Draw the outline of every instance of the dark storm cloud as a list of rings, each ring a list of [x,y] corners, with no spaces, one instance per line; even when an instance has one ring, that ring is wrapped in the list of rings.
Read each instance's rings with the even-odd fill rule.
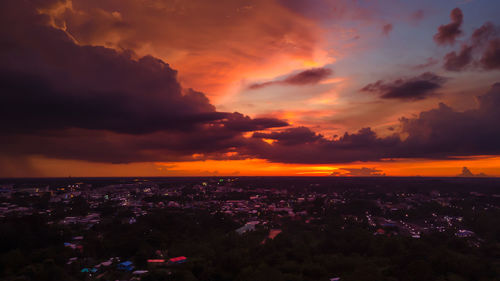
[[[294,130],[289,129],[269,134],[255,134],[253,139],[264,138],[284,139],[289,138],[295,139],[294,143],[285,143],[278,141],[271,144],[261,141],[256,141],[247,144],[242,149],[247,155],[267,159],[274,162],[297,163],[335,163],[361,161],[377,161],[382,159],[403,158],[429,158],[444,159],[454,156],[489,155],[500,155],[500,128],[497,124],[500,119],[500,83],[494,85],[488,93],[478,98],[478,108],[465,111],[456,111],[444,104],[432,110],[421,112],[417,118],[400,118],[400,131],[386,137],[379,136],[369,128],[364,128],[353,134],[346,133],[338,139],[328,139],[322,136],[312,139],[310,134],[302,136],[303,142],[300,137],[290,136]]]
[[[267,128],[288,126],[288,123],[282,120],[277,119],[273,118],[255,118],[253,119],[249,117],[239,113],[233,113],[228,119],[224,121],[224,125],[227,129],[235,131],[254,131],[267,129]]]
[[[262,83],[256,83],[249,86],[249,89],[259,89],[264,87],[278,84],[285,85],[309,85],[316,84],[327,78],[332,75],[332,70],[327,68],[315,68],[307,70],[289,76],[284,79],[275,81],[271,81]]]
[[[388,152],[392,149],[396,149],[400,142],[399,136],[395,135],[391,137],[380,138],[369,128],[364,128],[353,134],[346,133],[338,139],[334,140],[329,140],[322,136],[312,140],[311,137],[306,135],[304,139],[298,138],[295,136],[290,136],[294,132],[289,130],[281,133],[278,138],[282,140],[288,138],[294,140],[294,143],[280,141],[270,144],[263,141],[259,141],[249,142],[245,147],[241,148],[242,154],[246,153],[254,157],[267,159],[274,162],[293,163],[306,163],[310,164],[319,163],[340,163],[358,161],[374,161],[389,157]],[[266,138],[269,136],[256,134],[253,139],[258,140],[257,137],[262,137]]]
[[[192,154],[224,153],[240,145],[243,132],[286,126],[286,121],[270,118],[260,118],[254,119],[239,113],[218,112],[203,93],[181,87],[177,79],[177,72],[161,60],[150,56],[139,58],[129,51],[118,52],[109,48],[77,45],[66,32],[47,26],[49,19],[37,12],[37,2],[8,0],[0,3],[0,134],[2,146],[0,150],[3,154],[43,155],[49,157],[111,162],[151,161],[165,159],[188,157]],[[39,5],[52,3],[41,1]]]
[[[276,120],[255,120],[244,118],[239,114],[217,112],[204,94],[190,89],[182,89],[177,79],[177,72],[161,60],[148,56],[136,59],[130,52],[119,52],[104,47],[82,46],[76,45],[63,31],[54,29],[41,24],[47,19],[35,12],[33,7],[28,6],[15,15],[7,9],[2,9],[2,21],[13,25],[2,24],[2,43],[0,47],[0,88],[2,95],[0,106],[0,127],[4,133],[11,131],[28,131],[75,128],[106,130],[122,133],[139,134],[165,130],[190,130],[201,124],[223,120],[227,120],[229,126],[236,130],[235,125],[241,125],[240,131],[282,126],[287,123]],[[12,4],[12,0],[5,3]]]
[[[456,8],[451,11],[450,17],[451,21],[449,24],[439,26],[438,31],[434,36],[434,40],[440,45],[453,44],[455,43],[456,38],[462,34],[461,26],[463,22],[463,14],[460,8]]]
[[[219,126],[210,127],[189,131],[163,131],[139,135],[123,134],[106,131],[102,131],[79,129],[72,129],[61,131],[46,131],[42,134],[20,134],[0,135],[0,155],[16,157],[20,155],[41,155],[49,158],[82,160],[95,162],[120,163],[161,161],[187,161],[221,157],[227,152],[234,151],[233,148],[243,146],[245,141],[241,134],[234,133]]]
[[[125,133],[143,133],[166,129],[190,129],[196,124],[221,119],[223,114],[216,112],[204,94],[190,90],[183,91],[177,80],[177,73],[167,64],[158,59],[149,56],[134,60],[129,52],[120,53],[108,48],[76,45],[64,32],[39,24],[47,19],[28,8],[20,13],[29,13],[18,18],[10,11],[2,9],[2,40],[0,56],[0,89],[2,93],[2,102],[0,106],[0,127],[3,132],[22,130],[64,129],[73,127],[89,129],[108,130]],[[5,26],[5,21],[14,25]]]
[[[381,80],[367,85],[361,89],[362,91],[375,93],[379,94],[381,98],[388,99],[413,100],[419,100],[424,99],[436,93],[436,90],[440,89],[447,79],[430,72],[426,72],[416,77],[399,79],[392,82],[385,82]]]
[[[498,146],[500,139],[500,127],[497,120],[500,120],[500,112],[498,108],[500,105],[500,84],[496,83],[488,93],[478,98],[479,108],[462,112],[456,111],[444,104],[440,104],[438,108],[420,113],[419,118],[407,119],[405,118],[401,119],[402,132],[408,134],[408,136],[404,143],[407,150],[404,156],[427,157],[443,157],[451,155],[494,155],[500,153],[500,146]]]
[[[312,131],[306,127],[298,127],[294,128],[289,128],[285,130],[280,132],[276,132],[266,133],[256,132],[253,134],[253,138],[259,138],[276,140],[279,144],[286,145],[294,145],[301,144],[310,143],[322,138],[322,136]]]
[[[485,69],[496,69],[495,65],[499,63],[495,58],[495,49],[499,50],[495,43],[496,41],[500,40],[498,37],[499,33],[499,29],[491,23],[487,22],[475,30],[469,39],[468,42],[463,44],[459,52],[453,51],[445,55],[444,60],[444,69],[451,71],[460,71],[474,67],[481,67]]]
[[[70,80],[77,76],[84,80],[58,83],[59,75],[65,75],[62,70],[54,77],[44,77],[46,73],[32,74],[4,70],[0,72],[0,88],[3,102],[0,106],[0,127],[4,132],[17,131],[35,131],[47,129],[62,129],[74,127],[78,128],[108,130],[117,132],[137,134],[169,129],[182,130],[189,129],[198,124],[222,119],[226,114],[216,112],[214,108],[202,94],[190,91],[183,95],[174,77],[167,74],[172,70],[166,65],[156,65],[164,75],[150,71],[154,64],[162,62],[151,61],[147,58],[143,58],[137,62],[131,62],[135,66],[122,76],[111,77],[105,73],[98,79],[108,80],[114,85],[110,87],[101,87],[93,83],[93,78],[87,80],[81,75],[73,74],[66,68]],[[142,74],[158,75],[156,81],[150,77],[143,80],[134,78],[133,73]],[[113,76],[119,72],[108,66],[109,73],[114,72]],[[157,82],[158,89],[151,89],[156,85],[148,84]],[[100,67],[91,71],[102,71],[105,69]],[[77,67],[85,67],[76,63]],[[127,69],[124,64],[122,70]]]

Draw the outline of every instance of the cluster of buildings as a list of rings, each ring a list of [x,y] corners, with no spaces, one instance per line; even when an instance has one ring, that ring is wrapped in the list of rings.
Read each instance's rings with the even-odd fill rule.
[[[104,219],[99,210],[104,206],[129,210],[130,215],[121,223],[134,224],[143,216],[157,209],[193,210],[205,210],[213,214],[219,213],[228,217],[241,226],[233,230],[240,235],[260,229],[265,229],[270,233],[263,243],[268,239],[273,239],[282,232],[280,225],[285,220],[297,220],[309,223],[320,221],[326,214],[328,210],[335,209],[342,214],[345,224],[354,223],[366,225],[376,235],[390,236],[402,235],[418,239],[424,234],[432,232],[451,232],[457,237],[471,240],[474,245],[478,246],[480,240],[472,230],[468,229],[463,217],[454,215],[457,210],[463,210],[463,194],[443,193],[437,191],[407,192],[409,191],[381,192],[376,190],[356,189],[333,190],[329,188],[321,188],[313,184],[306,188],[266,187],[240,184],[237,179],[210,179],[194,183],[173,183],[142,179],[140,180],[128,180],[117,183],[93,185],[88,183],[78,182],[67,184],[26,186],[0,185],[0,218],[8,216],[25,216],[35,214],[48,216],[50,224],[60,224],[70,227],[77,226],[89,229],[98,224]],[[112,267],[139,276],[148,272],[147,269],[137,269],[131,261],[120,262],[120,257],[115,257],[91,266],[81,268],[82,273],[97,276]],[[164,266],[186,263],[187,258],[182,256],[168,258],[152,258],[147,260],[149,265]],[[72,214],[72,204],[76,199],[83,200],[90,210],[81,216]],[[77,252],[82,251],[81,236],[77,236],[63,245]],[[500,207],[494,203],[478,201],[472,209],[480,210]],[[55,207],[61,208],[69,214],[61,218],[53,214]],[[484,193],[470,192],[469,197],[483,197]],[[79,260],[76,256],[67,261],[68,267]],[[34,203],[44,201],[46,208]],[[358,207],[360,200],[364,205]]]
[[[474,237],[473,232],[464,228],[462,218],[446,214],[431,213],[428,217],[414,219],[410,213],[425,205],[434,204],[446,208],[461,208],[457,203],[463,198],[455,198],[450,194],[443,194],[435,190],[428,192],[393,192],[379,193],[362,189],[346,192],[331,191],[321,192],[313,188],[306,190],[296,190],[284,188],[241,186],[236,179],[212,179],[193,184],[169,184],[153,181],[136,179],[96,187],[89,183],[77,182],[56,186],[28,186],[16,187],[6,184],[0,186],[0,217],[11,215],[30,215],[34,213],[51,215],[51,209],[37,209],[32,205],[20,205],[9,201],[16,193],[29,197],[49,196],[50,204],[68,204],[75,198],[84,198],[92,211],[84,216],[69,216],[49,222],[70,225],[83,225],[89,228],[101,221],[101,215],[94,210],[104,204],[129,208],[132,213],[125,223],[133,224],[141,216],[156,208],[197,209],[204,209],[214,213],[219,212],[231,217],[242,226],[235,231],[242,233],[254,230],[258,225],[273,228],[284,218],[299,219],[309,222],[321,217],[321,213],[316,209],[314,213],[309,213],[309,206],[319,203],[323,210],[335,206],[349,205],[352,200],[362,199],[373,203],[380,211],[376,215],[367,210],[364,216],[358,216],[346,213],[345,215],[358,222],[365,221],[376,230],[374,234],[400,234],[418,238],[424,233],[435,231],[442,232],[453,229],[458,237]],[[498,208],[498,206],[487,204],[485,206],[479,205],[473,208]],[[484,196],[484,194],[472,191],[469,196]],[[159,198],[162,200],[146,200],[149,198]]]

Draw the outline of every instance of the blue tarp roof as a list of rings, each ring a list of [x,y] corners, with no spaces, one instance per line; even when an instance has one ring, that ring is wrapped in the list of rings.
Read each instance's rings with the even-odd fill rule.
[[[123,270],[125,270],[130,271],[134,269],[133,263],[130,261],[126,261],[124,262],[123,262],[119,264],[118,265],[118,269]]]

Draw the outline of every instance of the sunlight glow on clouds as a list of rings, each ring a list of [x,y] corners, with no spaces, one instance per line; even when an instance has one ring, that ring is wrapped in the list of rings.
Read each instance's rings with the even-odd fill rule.
[[[135,173],[141,175],[202,175],[212,174],[269,175],[329,175],[335,170],[340,175],[384,174],[389,175],[454,175],[456,165],[470,167],[490,175],[498,175],[500,130],[496,123],[500,101],[498,73],[500,69],[500,22],[494,11],[500,9],[500,4],[493,1],[473,1],[459,4],[449,1],[438,2],[426,0],[416,2],[368,1],[223,0],[216,3],[202,0],[69,0],[25,1],[5,0],[0,5],[0,35],[2,42],[0,56],[1,117],[0,128],[0,176],[19,176],[18,167],[26,167],[26,172],[45,176],[66,174],[63,166],[68,164],[72,173],[84,175]]]

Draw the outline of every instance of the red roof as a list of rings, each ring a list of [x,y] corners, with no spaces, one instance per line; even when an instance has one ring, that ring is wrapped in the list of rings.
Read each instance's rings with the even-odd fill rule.
[[[184,256],[179,256],[181,257],[177,257],[169,259],[170,262],[174,262],[185,261],[187,258]]]
[[[147,262],[150,263],[163,263],[166,261],[163,259],[148,259]]]

